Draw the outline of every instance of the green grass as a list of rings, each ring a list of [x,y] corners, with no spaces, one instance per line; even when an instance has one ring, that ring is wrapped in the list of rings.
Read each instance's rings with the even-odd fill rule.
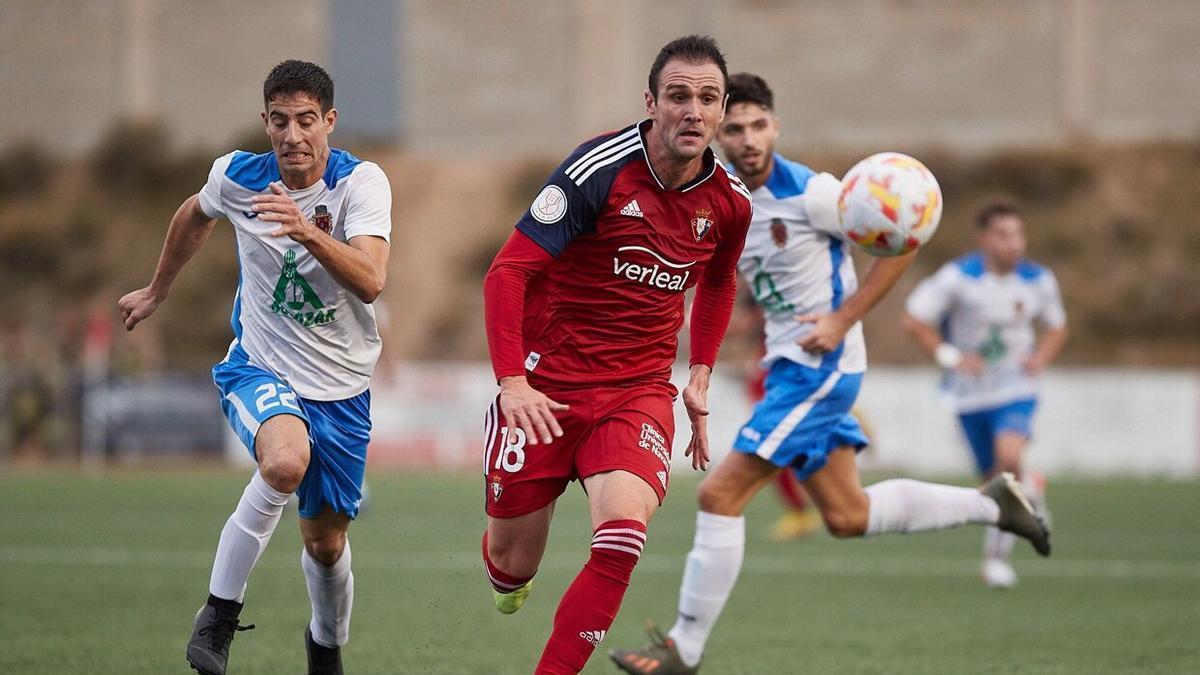
[[[1053,483],[1050,494],[1056,520],[1055,557],[1041,561],[1022,545],[1016,559],[1022,583],[1012,592],[986,591],[976,578],[979,529],[841,543],[822,535],[800,543],[774,544],[765,537],[776,510],[769,496],[759,499],[749,514],[747,561],[739,584],[709,645],[704,673],[1200,673],[1200,484],[1124,481],[1103,483]],[[245,481],[244,474],[161,472],[90,477],[39,473],[0,476],[0,673],[188,673],[182,654],[193,614],[204,598],[215,540]],[[518,614],[506,618],[495,611],[477,557],[482,522],[480,482],[473,476],[373,474],[371,508],[352,530],[357,595],[346,669],[353,673],[530,673],[546,637],[558,598],[584,560],[589,537],[583,496],[573,488],[560,505],[547,558],[530,601]],[[308,616],[294,512],[289,512],[250,582],[243,622],[257,623],[257,630],[239,635],[232,650],[231,673],[296,673],[304,671],[302,632]],[[680,474],[664,509],[652,524],[648,546],[616,623],[601,649],[643,644],[642,623],[646,616],[670,626],[682,564],[692,537],[694,481]],[[585,673],[615,673],[603,654],[596,654]]]

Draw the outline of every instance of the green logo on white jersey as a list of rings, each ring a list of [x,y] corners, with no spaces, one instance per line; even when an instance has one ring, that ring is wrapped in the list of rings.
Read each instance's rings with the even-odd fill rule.
[[[1002,360],[1008,354],[1008,349],[1003,339],[1002,332],[1003,328],[999,325],[993,324],[989,328],[989,332],[986,341],[982,343],[978,349],[979,355],[988,363],[995,363]]]
[[[302,325],[306,327],[328,324],[335,320],[335,309],[324,310],[324,304],[307,281],[298,271],[295,252],[291,249],[285,253],[283,268],[274,290],[271,311],[282,316],[294,319]]]

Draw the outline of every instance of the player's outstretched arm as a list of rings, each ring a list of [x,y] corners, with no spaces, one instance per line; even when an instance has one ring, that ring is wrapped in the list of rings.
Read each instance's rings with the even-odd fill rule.
[[[270,234],[276,237],[286,236],[301,244],[315,257],[337,282],[365,303],[372,303],[382,291],[386,282],[387,263],[390,252],[390,244],[380,236],[355,236],[345,243],[337,240],[311,223],[296,203],[277,182],[270,185],[271,194],[255,196],[252,208],[263,221],[278,223],[279,227]]]
[[[707,434],[707,417],[709,413],[707,401],[711,372],[711,367],[703,364],[694,364],[691,369],[688,385],[684,388],[682,395],[692,428],[692,435],[684,454],[691,458],[692,468],[706,471],[710,460],[710,453]]]
[[[916,251],[902,256],[874,259],[859,289],[851,296],[836,311],[821,315],[797,315],[796,321],[813,324],[813,329],[797,343],[807,352],[818,355],[835,350],[843,340],[847,331],[867,314],[894,286],[897,281],[911,265],[916,255]]]
[[[186,264],[208,239],[216,221],[204,213],[200,206],[199,195],[193,195],[184,201],[172,218],[154,275],[149,285],[125,295],[119,299],[118,304],[126,330],[132,330],[139,323],[152,314],[167,296],[176,277]]]

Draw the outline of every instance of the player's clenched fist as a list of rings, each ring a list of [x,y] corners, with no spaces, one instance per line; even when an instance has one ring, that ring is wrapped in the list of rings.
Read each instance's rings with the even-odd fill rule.
[[[800,323],[813,325],[811,331],[797,342],[802,349],[811,354],[820,355],[831,352],[837,349],[844,339],[847,332],[852,324],[844,320],[837,312],[832,313],[796,315],[795,320]]]
[[[164,298],[155,292],[149,286],[129,293],[119,299],[118,304],[125,328],[130,331],[141,321],[151,315]]]
[[[549,444],[556,438],[563,436],[563,431],[553,413],[567,411],[569,406],[554,401],[528,384],[527,378],[521,376],[513,376],[500,379],[501,390],[499,400],[499,405],[505,419],[510,422],[506,444],[513,445],[517,443],[516,428],[523,430],[529,445],[536,445],[539,440],[543,443]]]
[[[255,196],[252,201],[252,210],[259,214],[259,220],[279,223],[280,227],[269,234],[274,237],[287,236],[299,243],[303,243],[320,231],[304,216],[296,202],[289,196],[279,183],[270,183],[271,194]]]

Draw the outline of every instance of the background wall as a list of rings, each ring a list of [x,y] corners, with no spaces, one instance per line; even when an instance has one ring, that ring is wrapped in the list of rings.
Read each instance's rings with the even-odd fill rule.
[[[1096,477],[1127,476],[1188,478],[1200,475],[1200,371],[1172,372],[1128,369],[1056,370],[1046,377],[1028,457],[1028,465],[1052,477]],[[489,367],[473,364],[408,364],[395,371],[396,377],[372,392],[377,424],[373,433],[372,460],[381,466],[479,471],[482,417],[495,392]],[[938,397],[938,373],[926,368],[884,367],[872,368],[864,382],[857,409],[873,435],[873,444],[859,459],[863,469],[922,475],[965,476],[976,470],[953,413]],[[752,408],[738,374],[727,368],[716,372],[710,395],[710,442],[715,462],[726,455]],[[691,436],[685,411],[677,405],[674,472],[691,473],[690,460],[682,455]],[[249,461],[242,444],[230,432],[225,452],[232,461]],[[687,381],[686,368],[677,370],[673,381],[681,388]]]
[[[347,129],[375,138],[394,131],[411,150],[437,155],[558,154],[584,137],[622,125],[641,114],[646,72],[658,46],[687,31],[718,35],[733,70],[753,69],[775,84],[783,123],[811,149],[894,147],[978,151],[1016,145],[1063,145],[1080,138],[1114,141],[1196,137],[1200,121],[1200,4],[1187,0],[1134,3],[1117,0],[870,0],[789,2],[784,0],[595,0],[478,2],[474,0],[294,0],[187,2],[180,0],[7,0],[0,9],[0,86],[16,102],[0,109],[0,147],[27,138],[50,144],[62,153],[86,149],[116,118],[161,116],[184,144],[220,144],[254,126],[260,80],[272,64],[288,56],[330,62],[345,92],[372,90],[369,109],[347,105]]]

